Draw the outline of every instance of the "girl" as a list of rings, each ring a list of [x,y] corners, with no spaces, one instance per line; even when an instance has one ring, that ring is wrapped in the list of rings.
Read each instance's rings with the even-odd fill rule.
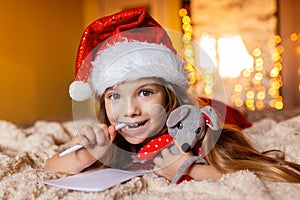
[[[100,160],[101,164],[112,167],[125,168],[133,168],[137,165],[132,163],[138,151],[149,141],[153,138],[167,133],[165,122],[170,112],[181,104],[192,103],[187,93],[188,85],[187,75],[184,71],[184,62],[178,57],[170,39],[166,33],[157,22],[148,15],[144,8],[127,10],[105,18],[99,19],[86,28],[82,37],[76,63],[76,79],[70,86],[70,96],[77,101],[83,101],[90,97],[95,90],[97,100],[99,104],[98,123],[91,126],[84,127],[74,139],[74,143],[82,144],[85,148],[62,157],[56,155],[47,161],[45,169],[53,171],[72,173],[78,173]],[[115,126],[122,123],[127,126],[117,131]],[[153,168],[152,162],[140,165],[149,168]]]
[[[177,55],[167,34],[156,21],[151,18],[143,8],[127,10],[98,20],[87,27],[82,37],[76,63],[76,80],[70,85],[70,96],[77,101],[82,101],[88,98],[95,92],[99,104],[98,123],[92,126],[87,126],[80,130],[79,135],[73,139],[75,144],[82,144],[84,148],[62,157],[55,155],[46,162],[45,170],[50,171],[72,173],[78,173],[92,166],[105,166],[126,169],[135,169],[137,165],[134,161],[137,152],[148,142],[152,139],[168,133],[164,122],[171,111],[182,104],[197,103],[201,107],[210,103],[202,100],[190,97],[187,91],[188,87],[187,75],[184,71],[184,63]],[[247,142],[239,129],[249,127],[249,123],[234,109],[227,107],[227,115],[219,116],[232,125],[225,125],[220,136],[215,145],[213,135],[208,131],[202,143],[202,147],[209,165],[194,164],[185,172],[185,176],[198,180],[208,179],[217,180],[225,173],[230,173],[240,170],[247,169],[252,171],[262,178],[273,181],[300,182],[300,165],[286,161],[282,158],[273,158],[257,151]],[[173,154],[167,148],[162,150],[160,155],[149,161],[138,166],[140,168],[154,169],[154,172],[171,180],[185,160],[193,156],[193,152]],[[122,123],[127,125],[116,131],[116,125]],[[224,104],[213,102],[219,106]]]

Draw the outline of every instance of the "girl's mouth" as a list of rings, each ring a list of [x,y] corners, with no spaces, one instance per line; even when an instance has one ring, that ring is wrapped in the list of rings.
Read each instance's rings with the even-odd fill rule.
[[[141,122],[140,122],[132,124],[127,124],[127,127],[126,125],[125,129],[130,130],[136,130],[142,127],[147,121],[143,121]]]

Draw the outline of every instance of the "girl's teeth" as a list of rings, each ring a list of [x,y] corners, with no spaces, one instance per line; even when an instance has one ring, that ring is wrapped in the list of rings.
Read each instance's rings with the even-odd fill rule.
[[[134,125],[128,125],[129,128],[137,128],[141,125],[137,124],[132,124]]]
[[[126,128],[131,130],[136,129],[138,129],[143,126],[144,123],[137,123],[135,124],[128,124],[126,127]]]

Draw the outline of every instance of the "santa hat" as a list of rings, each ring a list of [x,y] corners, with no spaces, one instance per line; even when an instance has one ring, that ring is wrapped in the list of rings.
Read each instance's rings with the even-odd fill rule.
[[[169,37],[164,29],[147,13],[145,8],[135,8],[126,10],[107,17],[100,18],[89,25],[85,30],[81,39],[77,55],[75,73],[76,77],[74,82],[70,85],[69,92],[72,99],[76,101],[85,101],[95,93],[102,95],[106,89],[124,81],[128,81],[148,77],[156,77],[161,78],[186,90],[188,86],[187,74],[184,71],[184,62],[180,59],[175,50]]]

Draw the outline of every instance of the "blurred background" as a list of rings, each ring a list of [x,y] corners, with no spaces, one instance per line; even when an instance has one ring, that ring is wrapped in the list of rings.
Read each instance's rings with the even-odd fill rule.
[[[226,93],[225,102],[246,113],[294,109],[300,107],[300,23],[300,13],[300,1],[294,0],[178,0],[54,0],[12,0],[8,1],[0,0],[1,5],[0,20],[1,27],[0,36],[0,119],[11,121],[15,123],[27,123],[37,120],[63,120],[72,118],[72,102],[68,94],[68,88],[74,77],[74,69],[77,50],[81,34],[87,25],[98,18],[125,9],[133,7],[146,7],[151,15],[164,27],[182,33],[182,53],[191,65],[186,68],[192,72],[197,67],[201,68],[202,75],[194,77],[190,80],[200,94],[207,97],[214,98],[214,89],[216,85],[211,74],[217,71],[222,78]],[[214,66],[202,66],[201,58],[197,57],[197,49],[196,44],[204,49],[213,60]]]

